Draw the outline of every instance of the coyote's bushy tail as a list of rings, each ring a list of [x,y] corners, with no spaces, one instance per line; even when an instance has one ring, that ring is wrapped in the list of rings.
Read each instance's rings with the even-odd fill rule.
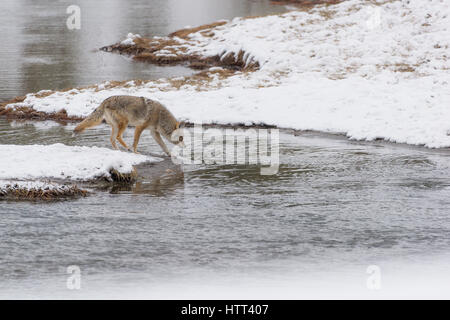
[[[92,127],[99,125],[102,121],[104,116],[104,107],[105,106],[101,105],[96,109],[84,120],[74,129],[74,134],[76,134],[80,133],[86,129]]]

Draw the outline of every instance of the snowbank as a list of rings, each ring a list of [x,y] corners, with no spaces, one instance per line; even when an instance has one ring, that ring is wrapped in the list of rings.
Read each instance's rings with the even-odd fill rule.
[[[121,173],[131,173],[134,165],[141,163],[158,160],[151,157],[112,150],[104,148],[91,147],[68,146],[61,144],[56,144],[52,145],[0,145],[0,180],[17,179],[17,180],[56,179],[83,181],[99,178],[104,178],[109,179],[111,175],[110,171],[113,169]],[[33,182],[30,186],[34,186]]]
[[[171,45],[170,52],[220,58],[240,57],[248,64],[257,62],[260,67],[258,71],[249,73],[240,72],[224,80],[214,78],[206,89],[199,90],[194,85],[186,85],[176,88],[164,81],[147,82],[140,85],[82,89],[55,93],[41,99],[30,93],[20,105],[51,113],[65,108],[69,115],[86,116],[104,99],[112,95],[125,94],[144,96],[158,100],[168,106],[178,117],[194,122],[266,124],[303,130],[313,130],[345,134],[350,138],[363,140],[384,139],[394,142],[422,145],[429,147],[450,147],[450,92],[449,88],[450,70],[449,52],[450,38],[450,11],[448,2],[439,0],[421,1],[393,1],[373,6],[374,1],[350,0],[334,6],[319,6],[307,12],[292,12],[281,15],[247,19],[237,18],[223,25],[190,34],[177,45]],[[165,55],[163,49],[158,54]]]

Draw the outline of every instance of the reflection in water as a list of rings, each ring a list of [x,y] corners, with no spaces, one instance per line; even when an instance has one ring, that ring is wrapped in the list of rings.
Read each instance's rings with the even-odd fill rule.
[[[135,184],[131,185],[114,185],[111,189],[111,193],[131,192],[134,194],[146,194],[157,197],[163,197],[173,193],[175,190],[184,188],[184,173],[181,166],[173,164],[173,163],[170,159],[166,159],[160,162],[150,164],[139,165],[135,167],[138,175],[138,178]]]

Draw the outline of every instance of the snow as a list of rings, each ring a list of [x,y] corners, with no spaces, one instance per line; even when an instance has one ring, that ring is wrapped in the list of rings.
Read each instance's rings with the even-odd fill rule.
[[[69,190],[70,186],[56,183],[52,182],[40,181],[24,181],[4,180],[0,180],[0,194],[9,190],[25,189],[28,190],[52,190],[50,191],[56,190],[60,191]]]
[[[103,148],[79,146],[68,146],[61,144],[54,144],[52,145],[0,145],[0,180],[18,179],[19,180],[33,180],[47,178],[81,181],[85,181],[102,177],[109,178],[111,169],[115,169],[122,173],[130,173],[133,169],[133,165],[146,162],[159,161],[152,157]]]
[[[133,45],[135,44],[134,41],[136,38],[140,38],[142,37],[138,34],[128,33],[127,38],[120,43],[123,45]]]
[[[43,112],[56,112],[63,108],[71,115],[87,116],[107,97],[118,94],[143,96],[163,102],[178,118],[195,122],[266,124],[301,130],[313,130],[347,135],[350,139],[363,140],[383,139],[393,142],[427,146],[431,148],[450,147],[450,92],[449,88],[450,70],[449,52],[450,38],[450,11],[448,2],[441,0],[419,1],[393,1],[377,5],[361,0],[350,0],[334,6],[319,6],[309,12],[295,11],[280,15],[247,19],[237,18],[213,29],[214,36],[210,37],[201,32],[195,33],[186,41],[179,41],[179,54],[198,54],[206,57],[235,55],[242,51],[247,64],[258,62],[260,70],[248,73],[241,72],[224,80],[214,79],[206,89],[197,90],[195,86],[187,84],[177,89],[171,87],[166,80],[148,82],[140,86],[80,89],[73,92],[57,92],[41,99],[30,93],[22,104]],[[125,41],[133,38],[132,33]]]

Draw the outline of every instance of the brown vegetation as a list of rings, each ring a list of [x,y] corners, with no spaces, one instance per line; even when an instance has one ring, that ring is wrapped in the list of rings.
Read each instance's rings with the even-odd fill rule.
[[[14,104],[15,100],[2,103],[3,109],[0,105],[0,116],[4,116],[6,119],[27,120],[52,120],[57,122],[64,123],[76,121],[80,121],[84,118],[75,116],[69,116],[66,111],[67,110],[61,109],[60,111],[53,113],[47,113],[35,110],[29,107],[23,106],[18,106],[11,108],[4,108],[6,105],[11,103]]]
[[[192,28],[187,28],[176,31],[170,34],[169,33],[169,37],[178,37],[184,39],[188,39],[189,34],[195,33],[201,31],[202,35],[207,36],[212,36],[211,29],[226,24],[226,21],[220,21],[209,24],[207,24]]]
[[[298,6],[311,7],[317,5],[321,5],[323,4],[328,5],[337,4],[346,0],[270,0],[273,2],[279,4],[293,4]]]
[[[137,178],[137,171],[133,168],[132,172],[128,173],[122,173],[115,169],[111,169],[110,171],[111,179],[113,182],[126,183],[133,183]]]
[[[12,183],[0,189],[0,200],[42,200],[47,201],[68,198],[85,197],[89,193],[85,190],[79,188],[75,185],[69,186],[61,186],[57,188],[35,188],[29,189],[22,187],[17,184]]]

